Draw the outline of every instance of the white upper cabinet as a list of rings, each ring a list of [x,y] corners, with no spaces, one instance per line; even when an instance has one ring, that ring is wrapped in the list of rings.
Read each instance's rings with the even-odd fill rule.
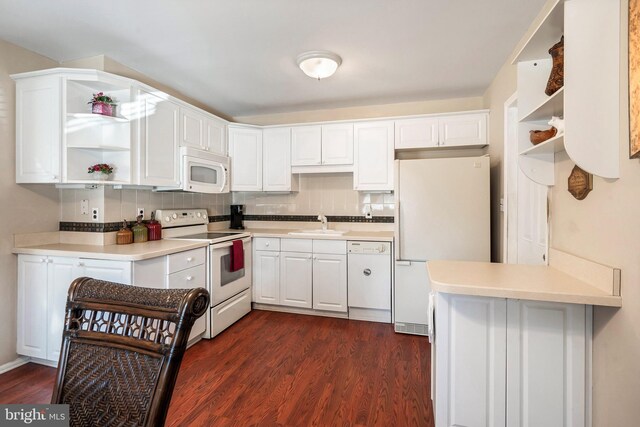
[[[181,131],[180,146],[194,148],[209,151],[215,154],[227,156],[227,140],[226,136],[227,132],[227,127],[224,121],[214,116],[201,111],[192,107],[180,106],[180,127]]]
[[[439,145],[443,147],[485,145],[487,144],[487,114],[466,114],[447,117],[439,118]]]
[[[292,166],[332,166],[339,165],[344,166],[353,164],[353,123],[340,123],[338,124],[300,126],[291,128],[292,136]],[[314,171],[322,172],[322,168]]]
[[[294,127],[291,129],[292,147],[292,166],[297,166],[322,165],[322,135],[321,126],[316,126],[306,126]]]
[[[291,128],[272,128],[263,130],[263,191],[295,191],[298,187],[298,180],[297,176],[292,179],[291,166]]]
[[[391,191],[394,187],[393,179],[394,145],[394,121],[376,121],[356,123],[354,127],[354,189],[360,191]]]
[[[180,183],[178,149],[179,139],[179,108],[178,104],[168,99],[161,98],[155,94],[139,89],[137,93],[138,106],[141,112],[138,122],[138,185],[177,187]]]
[[[414,119],[395,120],[395,149],[416,149],[430,147],[437,147],[439,135],[438,119],[434,118],[414,118]]]
[[[263,159],[262,161],[263,151],[262,130],[251,127],[238,127],[234,126],[229,128],[229,143],[231,162],[231,191],[262,191],[263,183]]]
[[[349,165],[353,164],[353,123],[340,123],[340,124],[321,125],[322,155],[322,164],[327,165]]]
[[[41,78],[23,79],[18,80],[16,84],[16,183],[56,183],[61,181],[61,154],[62,120],[60,110],[62,103],[62,89],[61,78],[57,76],[46,76]]]

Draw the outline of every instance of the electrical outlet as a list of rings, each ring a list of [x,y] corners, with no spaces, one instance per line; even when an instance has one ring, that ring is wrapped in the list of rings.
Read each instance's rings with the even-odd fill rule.
[[[87,199],[83,199],[82,201],[81,199],[81,215],[88,215],[89,213],[89,206],[88,201]]]
[[[97,208],[92,208],[92,221],[93,221],[97,222],[99,219],[99,209]]]
[[[139,208],[141,207],[137,208],[137,215],[135,216],[142,216],[144,220],[144,208]]]

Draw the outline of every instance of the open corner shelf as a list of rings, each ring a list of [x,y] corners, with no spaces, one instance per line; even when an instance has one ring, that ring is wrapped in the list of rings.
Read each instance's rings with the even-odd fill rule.
[[[98,150],[101,151],[130,151],[129,147],[114,146],[108,145],[73,145],[67,144],[67,148],[72,149]]]
[[[123,117],[117,116],[110,116],[98,114],[90,113],[68,113],[67,118],[71,119],[75,119],[107,123],[111,122],[116,123],[128,123],[129,121],[128,119]]]
[[[537,145],[531,147],[519,153],[519,154],[523,156],[532,155],[537,155],[551,153],[555,153],[560,152],[565,150],[564,145],[564,134],[560,134],[552,138]]]
[[[544,18],[523,47],[513,60],[513,64],[524,61],[534,60],[547,57],[549,48],[559,40],[563,33],[564,23],[564,0],[557,0],[548,13]]]
[[[564,87],[562,87],[549,97],[542,102],[520,120],[520,122],[531,121],[536,121],[549,119],[553,116],[563,116],[564,106]]]

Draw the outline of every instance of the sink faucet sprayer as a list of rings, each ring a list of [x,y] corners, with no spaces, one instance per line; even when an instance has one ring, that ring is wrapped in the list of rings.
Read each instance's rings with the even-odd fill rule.
[[[327,229],[327,218],[323,214],[319,214],[317,219],[320,221],[321,221],[322,229],[324,231],[328,230]]]

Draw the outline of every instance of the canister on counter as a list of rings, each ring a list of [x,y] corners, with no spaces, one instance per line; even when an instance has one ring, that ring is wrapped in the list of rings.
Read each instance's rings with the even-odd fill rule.
[[[148,230],[146,226],[142,222],[142,215],[137,216],[137,223],[132,227],[133,235],[133,242],[137,243],[148,242]]]
[[[157,240],[161,240],[162,236],[162,227],[160,223],[155,219],[155,212],[151,212],[151,219],[147,225],[148,231],[148,240],[151,241]]]
[[[116,237],[116,244],[120,245],[133,243],[133,232],[128,228],[127,221],[123,219],[123,225],[121,229],[117,232]]]

